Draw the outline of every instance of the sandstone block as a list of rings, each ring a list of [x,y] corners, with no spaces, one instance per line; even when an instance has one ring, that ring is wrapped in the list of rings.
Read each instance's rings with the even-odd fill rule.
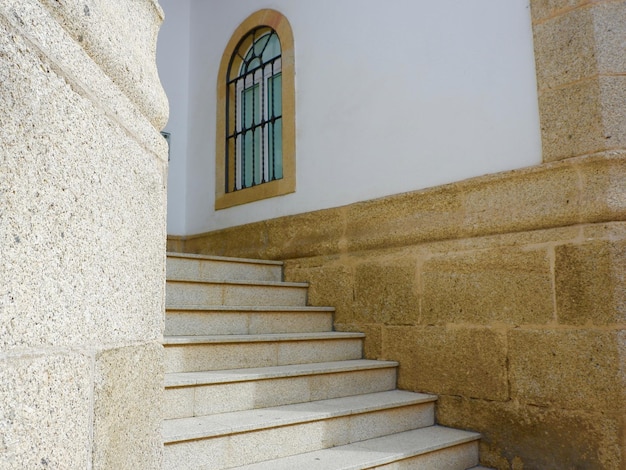
[[[287,259],[323,255],[339,251],[341,239],[344,232],[344,217],[342,208],[335,208],[321,211],[309,212],[290,217],[283,217],[266,221],[266,226],[269,249],[267,255],[271,258]]]
[[[469,230],[483,234],[517,232],[541,228],[564,226],[578,221],[579,217],[577,200],[578,196],[578,176],[576,170],[569,165],[563,164],[550,167],[540,167],[520,170],[500,175],[495,175],[470,183],[464,196],[466,211],[464,222]]]
[[[617,414],[609,415],[599,412],[591,412],[525,405],[514,402],[497,402],[450,396],[438,396],[437,419],[440,424],[455,427],[466,427],[482,433],[480,452],[482,465],[500,469],[522,468],[535,469],[561,469],[620,470],[624,464],[619,437],[620,418]]]
[[[593,13],[593,9],[585,8],[571,11],[560,15],[548,21],[533,25],[538,88],[540,92],[596,75],[598,73],[596,55],[596,42]]]
[[[558,321],[566,324],[583,325],[591,323],[597,325],[626,324],[626,290],[624,282],[626,278],[626,238],[618,241],[602,240],[591,241],[580,244],[567,244],[556,248],[555,277],[556,298]]]
[[[572,157],[590,154],[623,147],[626,141],[626,132],[623,131],[626,119],[620,107],[626,96],[624,88],[625,78],[620,76],[600,76],[571,84],[557,89],[544,91],[540,96],[539,105],[541,118],[544,161],[548,162]]]
[[[419,313],[419,300],[417,292],[416,259],[409,257],[399,259],[372,259],[357,265],[355,269],[354,292],[355,299],[354,320],[363,323],[416,324]]]
[[[564,12],[587,3],[587,0],[531,0],[530,3],[533,22],[543,21],[552,16],[558,16]]]
[[[330,306],[335,308],[334,321],[341,323],[354,321],[354,309],[353,302],[354,280],[353,268],[328,258],[317,259],[312,263],[297,261],[289,261],[285,263],[285,279],[294,282],[309,282],[308,299],[308,304],[315,306]]]
[[[421,320],[423,324],[467,323],[488,324],[495,321],[513,324],[536,323],[545,323],[553,320],[553,301],[550,259],[547,249],[528,250],[507,248],[466,252],[434,257],[424,263],[422,275],[423,289],[423,299]]]
[[[462,201],[458,188],[451,185],[446,187],[398,195],[350,205],[346,209],[346,237],[348,250],[352,252],[367,249],[396,247],[430,239],[456,238],[460,233],[463,211]]]
[[[587,410],[611,412],[620,408],[623,415],[626,394],[621,378],[624,374],[623,356],[626,347],[624,342],[626,338],[623,332],[584,330],[511,330],[509,334],[509,360],[511,391],[512,397],[524,403],[541,406],[551,406],[567,409]]]
[[[506,400],[509,396],[507,379],[506,336],[487,328],[402,327],[390,326],[383,329],[383,358],[400,362],[398,388],[431,393],[457,395],[495,400]]]

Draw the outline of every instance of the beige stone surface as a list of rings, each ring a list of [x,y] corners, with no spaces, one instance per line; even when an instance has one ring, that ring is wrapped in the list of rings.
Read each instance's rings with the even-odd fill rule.
[[[340,323],[346,319],[353,317],[354,303],[354,269],[348,264],[334,258],[317,258],[311,260],[286,261],[285,266],[285,279],[296,282],[308,282],[310,286],[308,292],[308,304],[318,306],[331,306],[335,308],[335,321]]]
[[[413,192],[317,212],[312,220],[322,220],[325,215],[336,222],[341,213],[346,232],[333,229],[324,232],[303,215],[283,217],[271,221],[272,233],[282,230],[289,234],[290,243],[284,238],[271,238],[267,222],[254,223],[190,237],[184,243],[189,252],[232,256],[259,257],[295,261],[286,265],[287,278],[293,279],[303,278],[296,270],[310,269],[316,277],[323,278],[323,274],[315,273],[322,266],[326,269],[331,259],[336,267],[355,265],[354,254],[365,253],[364,260],[375,250],[386,250],[440,244],[436,249],[457,249],[450,245],[456,243],[472,247],[486,244],[483,237],[498,235],[502,237],[500,242],[492,240],[488,242],[519,245],[552,237],[561,238],[565,235],[538,231],[549,229],[574,232],[576,224],[604,222],[626,219],[626,197],[621,189],[626,179],[626,157],[623,151],[611,150],[590,156],[556,161],[549,164],[479,177],[433,189]],[[576,139],[588,140],[589,152],[609,147],[600,129],[620,129],[626,113],[620,113],[618,107],[610,113],[595,109],[591,114],[583,109],[589,105],[587,98],[581,97],[580,110],[576,104],[573,109],[585,115],[571,117],[572,124],[584,130]],[[567,148],[569,157],[576,155],[579,143],[564,142],[554,133],[554,141],[560,152]],[[557,122],[570,119],[556,108],[548,107]],[[586,119],[598,128],[596,134],[580,123]],[[606,98],[611,104],[623,101],[618,95]],[[566,125],[557,124],[555,133],[564,132]],[[307,248],[297,240],[311,240],[311,245]],[[567,100],[579,99],[561,90]],[[601,88],[595,87],[593,91],[595,98],[599,96]],[[595,135],[600,135],[601,145],[594,144]],[[551,139],[549,129],[544,135],[544,142]],[[602,125],[605,114],[610,118]]]
[[[505,400],[509,398],[507,366],[506,335],[488,328],[402,327],[390,326],[383,329],[383,357],[388,360],[394,360],[400,362],[398,384],[399,388],[441,394],[446,394],[494,400]]]
[[[164,17],[163,11],[156,0],[135,0],[131,2],[123,0],[69,0],[61,2],[53,0],[40,0],[69,34],[123,91],[152,123],[155,128],[160,129],[166,125],[168,114],[168,102],[159,80],[156,64],[156,44],[159,27]]]
[[[166,106],[157,77],[149,74],[155,58],[140,54],[129,59],[144,72],[141,90],[152,94],[154,113],[137,105],[105,66],[96,62],[58,20],[71,22],[76,18],[55,16],[37,0],[0,0],[0,189],[2,262],[0,266],[0,298],[1,424],[0,467],[78,469],[106,467],[104,456],[116,455],[116,461],[134,461],[133,468],[151,470],[161,467],[159,426],[142,427],[146,419],[155,422],[154,394],[162,391],[158,374],[142,381],[135,378],[161,367],[160,357],[150,356],[151,365],[137,374],[137,363],[117,357],[107,369],[99,360],[114,350],[133,344],[160,351],[164,303],[165,181],[167,148],[157,128],[166,119]],[[118,19],[134,26],[133,37],[151,36],[142,41],[128,41],[129,30],[114,34],[106,27],[93,34],[125,42],[127,49],[153,48],[161,18],[144,14],[146,5],[155,12],[156,2],[140,0],[127,4],[128,14]],[[116,423],[111,432],[132,427],[138,431],[125,443],[102,440],[107,423]],[[121,49],[113,51],[118,59],[128,58]],[[137,414],[118,413],[124,406]],[[126,376],[128,385],[121,385],[116,379]],[[114,400],[102,396],[114,391]]]
[[[626,325],[626,289],[625,285],[626,273],[626,239],[616,240],[596,240],[585,243],[564,245],[556,248],[555,271],[555,281],[557,314],[560,323],[579,325],[613,325],[617,324]]]
[[[163,308],[163,240],[154,234],[164,233],[164,166],[156,157],[128,137],[124,129],[86,96],[77,93],[52,63],[42,57],[28,41],[2,23],[0,66],[2,81],[13,85],[0,87],[0,132],[2,168],[0,175],[0,203],[5,215],[0,231],[0,243],[4,248],[0,276],[3,286],[0,301],[0,342],[3,348],[53,346],[134,340],[159,339],[163,320],[157,313]],[[5,6],[0,4],[1,15]]]
[[[346,209],[346,241],[347,249],[352,252],[367,249],[385,247],[404,246],[411,243],[436,238],[456,238],[462,231],[463,205],[459,186],[447,185],[441,188],[425,190],[414,193],[407,193],[350,205]]]
[[[18,470],[40,468],[53,468],[73,470],[80,470],[90,467],[92,442],[89,437],[91,426],[91,386],[93,379],[92,359],[87,355],[76,352],[63,352],[51,353],[41,351],[28,354],[0,354],[0,468],[7,470]]]
[[[265,225],[267,232],[267,243],[265,257],[282,259],[285,251],[290,253],[290,257],[305,257],[320,254],[334,253],[341,249],[340,242],[344,232],[344,221],[343,208],[304,213],[295,216],[296,224],[284,224],[282,219],[274,219],[266,221]]]
[[[623,148],[626,144],[626,121],[624,117],[624,73],[626,69],[626,59],[623,53],[623,40],[626,30],[623,19],[626,14],[626,3],[622,1],[546,1],[538,0],[532,3],[534,40],[544,161],[552,161],[614,149]]]
[[[358,264],[355,269],[355,282],[354,295],[355,301],[354,314],[354,321],[365,323],[405,324],[415,324],[419,313],[419,302],[417,282],[417,259],[409,257],[398,259],[394,258],[380,259],[372,258],[371,261]]]
[[[162,460],[161,422],[163,417],[162,407],[163,399],[163,347],[157,343],[137,346],[131,346],[100,352],[95,359],[95,369],[93,451],[93,468],[105,470],[116,468],[149,468]]]
[[[583,6],[589,3],[589,0],[531,0],[530,3],[533,22],[537,22],[544,21],[550,17],[557,16],[575,8]]]
[[[454,253],[447,256],[438,256],[425,261],[422,272],[423,294],[422,314],[420,318],[422,324],[468,323],[473,324],[488,324],[494,322],[500,322],[516,325],[528,323],[534,324],[551,322],[554,318],[554,307],[550,251],[544,248],[531,250],[506,248]]]
[[[626,185],[626,152],[621,150],[606,152],[600,156],[586,159],[578,165],[581,188],[580,201],[581,214],[586,214],[586,222],[619,221],[626,220],[626,193],[623,189]]]
[[[548,21],[534,25],[533,30],[534,34],[535,54],[538,86],[540,92],[596,75],[599,71],[596,53],[596,31],[594,25],[594,8],[580,8],[555,17]]]
[[[565,469],[582,468],[592,470],[622,470],[624,464],[619,429],[621,425],[617,415],[608,416],[600,412],[588,412],[519,404],[515,401],[497,402],[444,395],[438,398],[437,419],[441,425],[467,427],[483,434],[480,447],[481,463],[488,467],[506,470],[513,468],[554,469]]]
[[[521,402],[539,406],[551,406],[564,409],[615,412],[620,409],[622,414],[626,411],[626,391],[623,380],[623,357],[625,351],[624,334],[617,331],[589,330],[514,330],[509,333],[509,357],[511,396]]]

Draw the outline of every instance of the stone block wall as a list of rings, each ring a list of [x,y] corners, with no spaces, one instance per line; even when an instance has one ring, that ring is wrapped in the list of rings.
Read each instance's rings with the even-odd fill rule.
[[[335,329],[366,332],[366,357],[400,361],[399,386],[405,389],[439,394],[438,422],[483,433],[481,462],[498,469],[545,468],[621,469],[625,464],[626,403],[626,196],[626,154],[615,152],[609,155],[569,159],[537,167],[478,178],[429,190],[389,197],[324,211],[297,215],[176,240],[191,252],[285,260],[287,281],[310,281],[309,304],[336,306]]]
[[[127,468],[153,470],[161,466],[160,405],[162,390],[162,337],[164,302],[165,202],[167,148],[158,131],[167,119],[167,103],[156,73],[155,56],[156,36],[163,12],[154,0],[98,0],[76,1],[0,0],[0,299],[0,469],[113,469]]]

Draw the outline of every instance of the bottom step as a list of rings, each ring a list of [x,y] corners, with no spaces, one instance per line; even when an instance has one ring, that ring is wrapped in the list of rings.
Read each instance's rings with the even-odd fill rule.
[[[428,470],[465,470],[478,465],[478,442],[480,434],[437,426],[423,428],[350,444],[269,461],[238,467],[237,470],[292,470],[296,469],[317,470],[362,470],[366,469],[409,470],[421,469]]]

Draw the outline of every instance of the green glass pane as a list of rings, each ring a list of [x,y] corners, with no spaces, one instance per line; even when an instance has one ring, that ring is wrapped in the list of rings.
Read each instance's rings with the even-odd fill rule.
[[[260,128],[255,129],[252,127],[260,122],[260,88],[258,84],[244,90],[242,94],[243,121],[242,126],[245,132],[242,145],[242,162],[240,170],[242,183],[245,187],[249,187],[261,181],[260,176],[261,137]]]
[[[263,51],[262,57],[264,64],[272,59],[281,55],[281,48],[279,39],[276,34],[272,34],[267,45]]]
[[[280,73],[273,76],[268,79],[268,105],[270,109],[270,116],[274,116],[277,117],[282,115],[282,74]]]

